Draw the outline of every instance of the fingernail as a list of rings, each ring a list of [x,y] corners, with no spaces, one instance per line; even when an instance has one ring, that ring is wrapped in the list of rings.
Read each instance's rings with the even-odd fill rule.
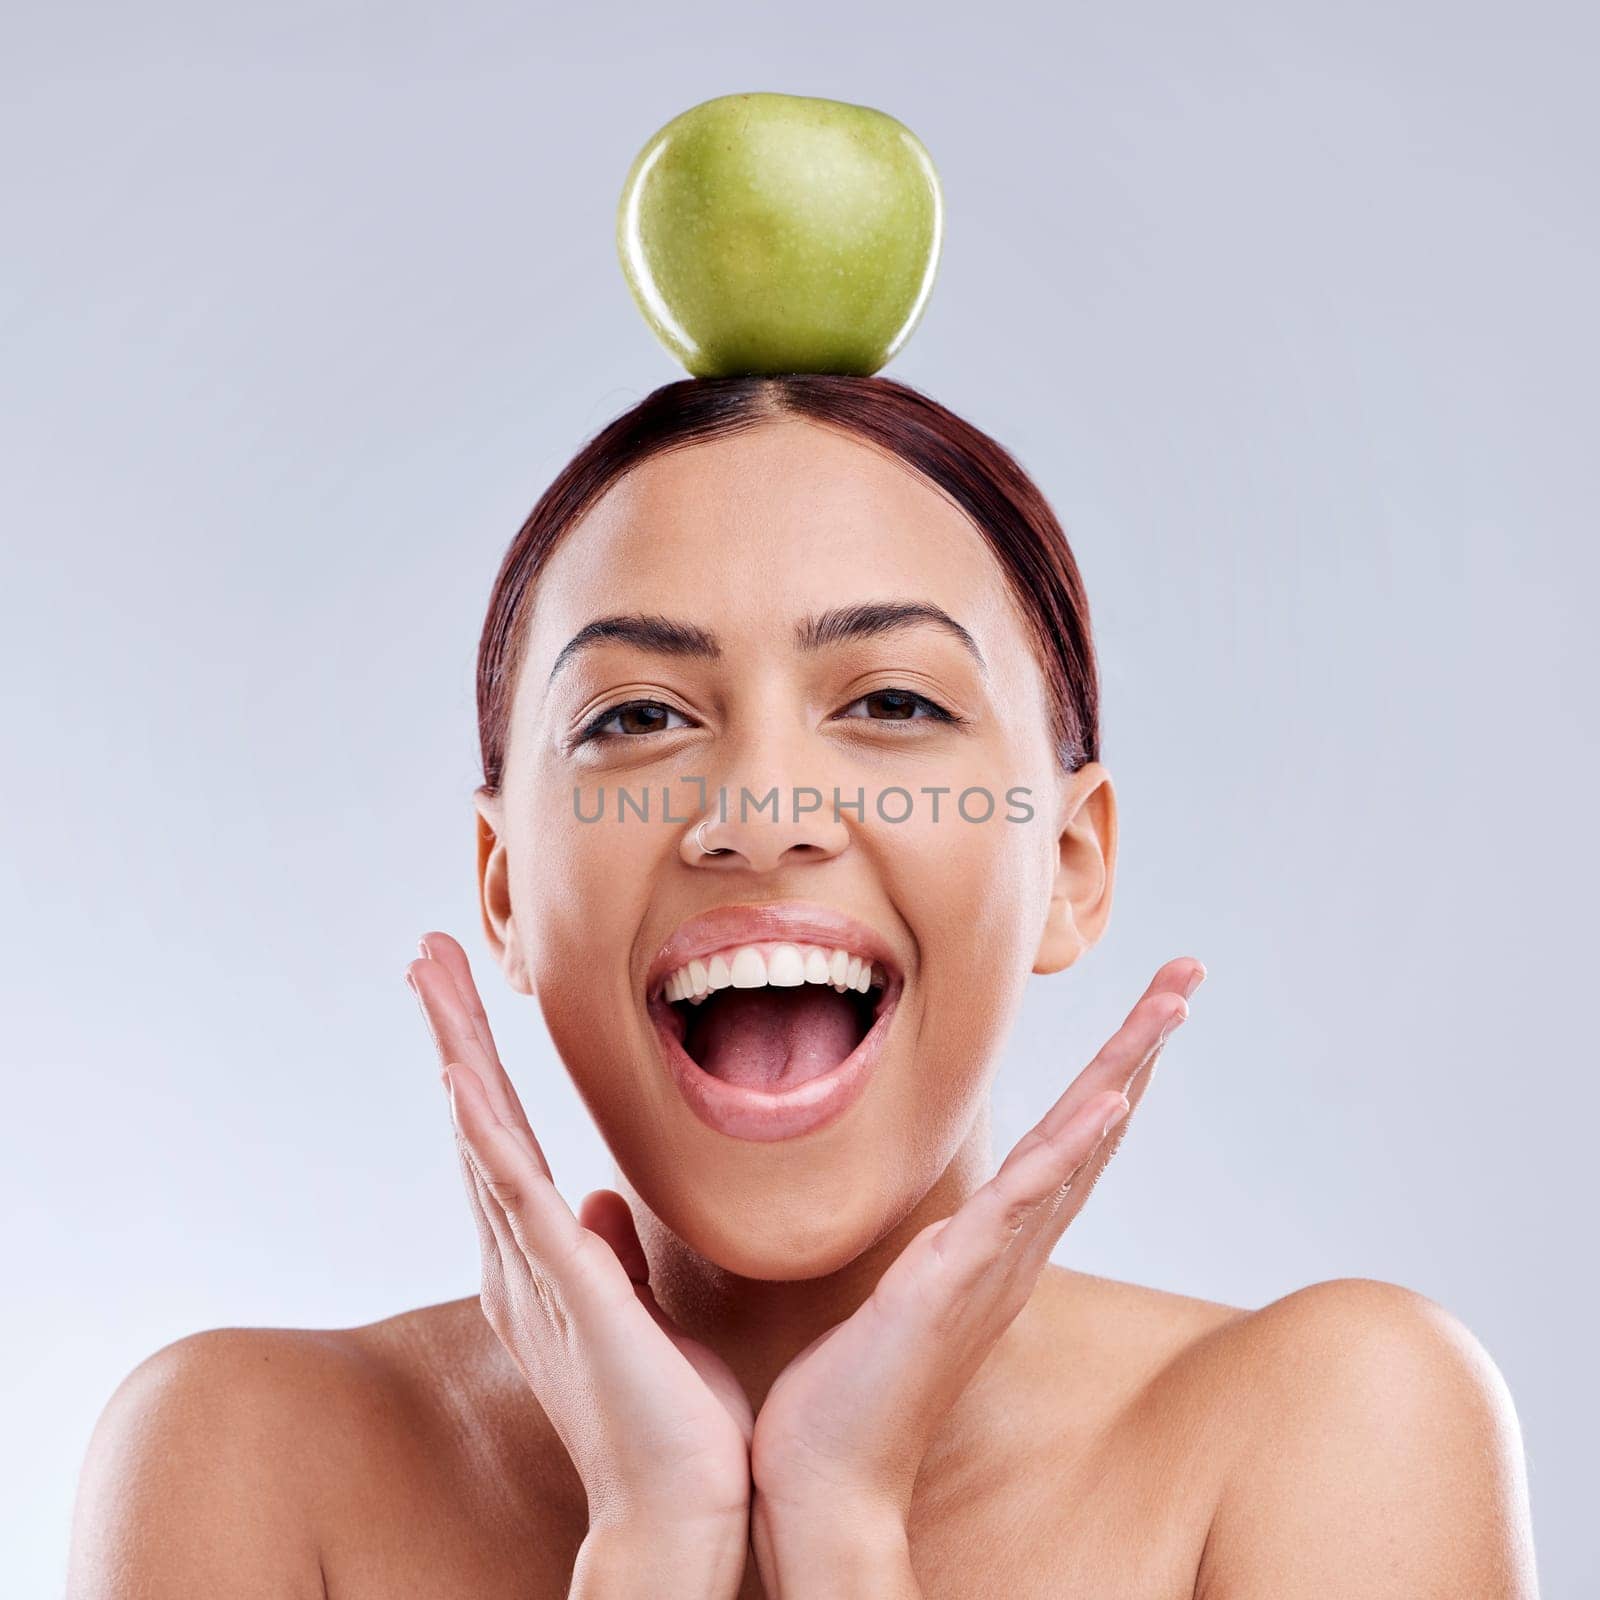
[[[1158,1042],[1158,1047],[1165,1044],[1171,1033],[1186,1020],[1188,1013],[1186,1008],[1171,1018],[1159,1037]]]
[[[1101,1139],[1127,1115],[1130,1109],[1130,1104],[1125,1095],[1120,1106],[1112,1110],[1102,1129]]]
[[[1205,980],[1207,973],[1203,966],[1190,979],[1184,991],[1185,999],[1189,998]]]
[[[418,943],[418,950],[422,957],[426,959],[432,959],[431,954],[426,942],[425,938],[419,938]]]

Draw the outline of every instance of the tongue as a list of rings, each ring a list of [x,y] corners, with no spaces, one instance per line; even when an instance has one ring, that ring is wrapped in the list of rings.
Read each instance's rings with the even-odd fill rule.
[[[704,1070],[725,1082],[758,1088],[791,1087],[823,1074],[847,1058],[861,1037],[855,1003],[825,986],[808,984],[791,988],[722,989],[705,1007],[685,1046]]]

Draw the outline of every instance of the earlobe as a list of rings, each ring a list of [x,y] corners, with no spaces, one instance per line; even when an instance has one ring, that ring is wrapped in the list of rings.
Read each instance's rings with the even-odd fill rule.
[[[1055,878],[1033,970],[1037,974],[1055,973],[1071,965],[1103,936],[1111,910],[1117,849],[1117,811],[1114,787],[1108,770],[1095,761],[1078,769],[1064,784],[1059,812]]]
[[[477,839],[477,875],[482,925],[488,945],[512,988],[519,993],[531,996],[532,990],[529,968],[512,911],[509,884],[508,853],[505,840],[500,799],[480,788],[474,795]]]

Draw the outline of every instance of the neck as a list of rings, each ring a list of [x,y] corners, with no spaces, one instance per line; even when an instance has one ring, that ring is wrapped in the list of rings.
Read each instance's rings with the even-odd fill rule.
[[[754,1408],[758,1411],[777,1376],[801,1350],[856,1311],[870,1296],[880,1278],[915,1235],[930,1224],[953,1214],[992,1174],[990,1117],[987,1102],[949,1165],[912,1210],[881,1239],[836,1271],[810,1279],[772,1281],[733,1274],[697,1252],[656,1217],[618,1167],[613,1170],[613,1186],[629,1201],[650,1268],[650,1282],[658,1303],[681,1329],[719,1354],[740,1380]]]

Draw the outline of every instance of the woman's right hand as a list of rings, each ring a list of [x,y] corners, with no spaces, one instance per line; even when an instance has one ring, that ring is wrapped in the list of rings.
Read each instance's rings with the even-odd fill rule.
[[[742,1579],[749,1539],[751,1405],[736,1377],[718,1355],[677,1328],[655,1302],[645,1256],[626,1200],[614,1190],[592,1191],[574,1215],[553,1184],[549,1168],[499,1057],[464,952],[451,936],[431,931],[418,942],[423,957],[406,968],[438,1051],[457,1132],[457,1149],[483,1256],[481,1302],[486,1318],[529,1384],[569,1453],[589,1497],[590,1533],[580,1563],[603,1560],[646,1579],[651,1593],[735,1594]]]

